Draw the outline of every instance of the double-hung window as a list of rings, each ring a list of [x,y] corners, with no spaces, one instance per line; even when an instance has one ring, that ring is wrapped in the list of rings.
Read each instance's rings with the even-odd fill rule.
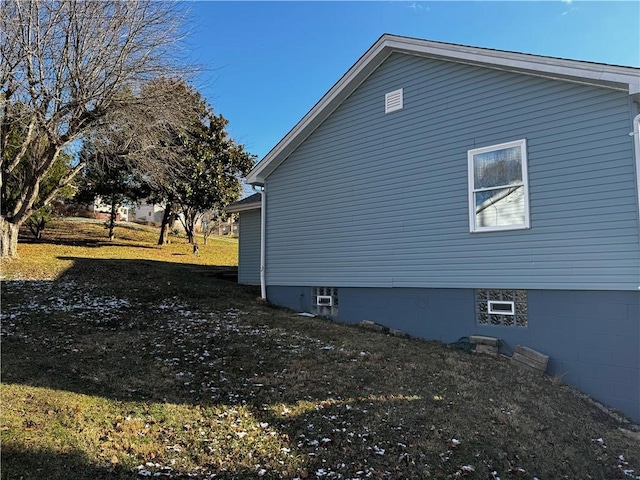
[[[508,230],[529,228],[529,217],[527,169],[526,139],[470,150],[468,152],[469,200],[470,232],[475,232]]]

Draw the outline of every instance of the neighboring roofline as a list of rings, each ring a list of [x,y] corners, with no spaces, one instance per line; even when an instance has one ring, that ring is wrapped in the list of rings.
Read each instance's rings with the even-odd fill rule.
[[[264,185],[265,178],[274,170],[390,55],[395,52],[422,56],[504,70],[593,85],[627,91],[631,95],[640,98],[640,72],[639,68],[573,60],[459,45],[384,34],[378,40],[338,81],[314,106],[254,168],[246,177],[247,183],[254,185]]]
[[[261,203],[256,203],[258,204],[251,204],[239,206],[230,206],[224,209],[226,213],[236,213],[244,211],[253,210],[259,210],[261,207]]]
[[[226,213],[236,213],[249,210],[261,209],[261,193],[256,193],[237,202],[230,204],[226,207],[224,209]]]

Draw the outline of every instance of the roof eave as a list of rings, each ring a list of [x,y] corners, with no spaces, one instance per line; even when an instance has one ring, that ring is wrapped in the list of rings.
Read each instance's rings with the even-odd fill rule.
[[[267,177],[353,92],[391,53],[397,52],[471,64],[485,67],[501,69],[625,90],[635,98],[640,94],[640,74],[634,68],[564,59],[451,44],[385,34],[373,45],[254,168],[245,178],[248,184],[263,186]]]
[[[305,139],[359,86],[392,51],[390,48],[384,46],[384,36],[379,39],[315,105],[255,167],[246,177],[247,183],[254,185],[263,185],[266,177],[296,149],[299,145]]]
[[[261,204],[262,203],[258,202],[256,203],[252,203],[235,206],[229,206],[224,209],[226,213],[236,213],[244,211],[251,210],[259,209],[261,208]]]
[[[558,58],[515,52],[504,51],[436,42],[410,38],[389,36],[388,45],[396,51],[412,54],[417,54],[452,61],[459,61],[487,67],[501,67],[524,73],[546,75],[561,79],[572,79],[584,82],[592,82],[597,85],[628,89],[629,95],[640,92],[640,74],[637,68]]]

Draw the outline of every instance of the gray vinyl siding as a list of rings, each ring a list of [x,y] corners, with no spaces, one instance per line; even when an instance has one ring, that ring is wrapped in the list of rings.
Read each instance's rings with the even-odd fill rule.
[[[637,290],[640,283],[640,252],[630,103],[627,92],[394,53],[313,133],[265,180],[270,202],[267,217],[267,284],[272,285],[307,285],[347,287],[528,288],[587,290]],[[531,228],[527,230],[469,233],[467,166],[467,150],[525,138],[527,142]],[[384,115],[384,93],[404,88],[404,110]]]
[[[239,213],[239,255],[238,278],[238,284],[256,285],[260,284],[260,227],[261,209],[243,211]]]

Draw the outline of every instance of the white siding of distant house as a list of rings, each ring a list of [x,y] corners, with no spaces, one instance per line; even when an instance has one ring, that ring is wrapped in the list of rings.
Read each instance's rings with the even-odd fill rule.
[[[135,207],[134,220],[145,221],[160,224],[162,220],[164,212],[164,206],[153,204],[144,203]]]

